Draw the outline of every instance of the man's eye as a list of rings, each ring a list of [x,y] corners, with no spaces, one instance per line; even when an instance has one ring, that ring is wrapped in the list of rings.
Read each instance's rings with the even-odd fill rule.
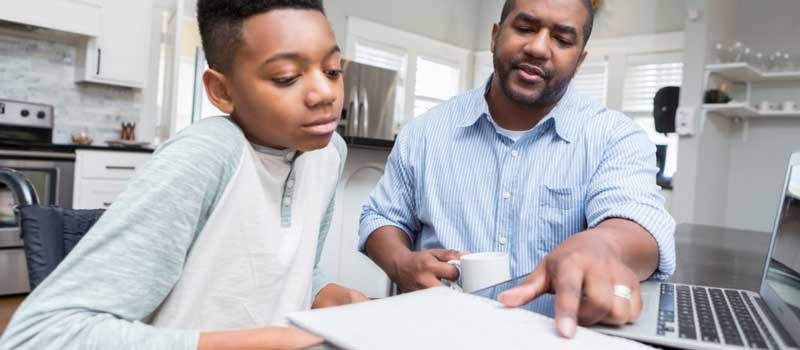
[[[272,80],[277,84],[287,86],[292,84],[300,77],[298,76],[292,76],[290,77],[273,78]]]
[[[573,45],[573,42],[570,40],[562,38],[556,38],[557,41],[561,44],[565,46],[569,46]]]
[[[517,31],[524,33],[530,33],[536,31],[532,28],[526,27],[517,27]]]

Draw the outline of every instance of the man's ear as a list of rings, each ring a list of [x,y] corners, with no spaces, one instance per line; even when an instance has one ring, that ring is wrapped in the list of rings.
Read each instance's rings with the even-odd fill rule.
[[[209,101],[220,111],[228,115],[232,114],[234,110],[234,106],[232,98],[229,93],[228,82],[227,78],[222,74],[212,69],[207,69],[203,75],[203,81]]]
[[[493,55],[495,52],[496,43],[497,39],[497,36],[500,30],[499,24],[495,23],[492,28],[492,32],[491,39],[490,49]]]

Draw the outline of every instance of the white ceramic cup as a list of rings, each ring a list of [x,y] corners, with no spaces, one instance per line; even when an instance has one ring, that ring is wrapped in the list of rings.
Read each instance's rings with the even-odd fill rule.
[[[797,105],[795,101],[785,101],[782,105],[782,110],[786,112],[791,112],[797,110]]]
[[[758,105],[758,110],[763,111],[761,112],[766,112],[771,110],[771,106],[769,101],[761,101]]]
[[[461,286],[464,291],[470,293],[511,279],[509,254],[504,252],[484,252],[464,255],[458,260],[452,260],[447,262],[457,267],[460,273]]]

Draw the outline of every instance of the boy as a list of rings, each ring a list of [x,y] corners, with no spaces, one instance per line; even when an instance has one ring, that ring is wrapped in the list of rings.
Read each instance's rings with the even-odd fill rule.
[[[17,312],[0,344],[1,349],[214,349],[295,348],[318,344],[322,340],[296,329],[264,326],[284,325],[286,313],[311,307],[331,306],[367,300],[361,293],[326,282],[316,266],[332,216],[334,191],[346,157],[346,147],[335,132],[342,107],[343,89],[339,49],[320,0],[199,0],[198,19],[210,69],[203,74],[210,101],[230,117],[209,118],[190,127],[160,147],[151,162],[136,177],[121,196],[48,279],[31,294]]]

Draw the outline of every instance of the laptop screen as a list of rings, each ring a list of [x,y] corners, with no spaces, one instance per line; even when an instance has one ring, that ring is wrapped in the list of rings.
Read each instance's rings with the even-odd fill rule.
[[[776,233],[765,281],[777,295],[799,319],[800,317],[800,165],[793,165],[789,170],[789,177],[784,193],[782,206],[776,224]]]

